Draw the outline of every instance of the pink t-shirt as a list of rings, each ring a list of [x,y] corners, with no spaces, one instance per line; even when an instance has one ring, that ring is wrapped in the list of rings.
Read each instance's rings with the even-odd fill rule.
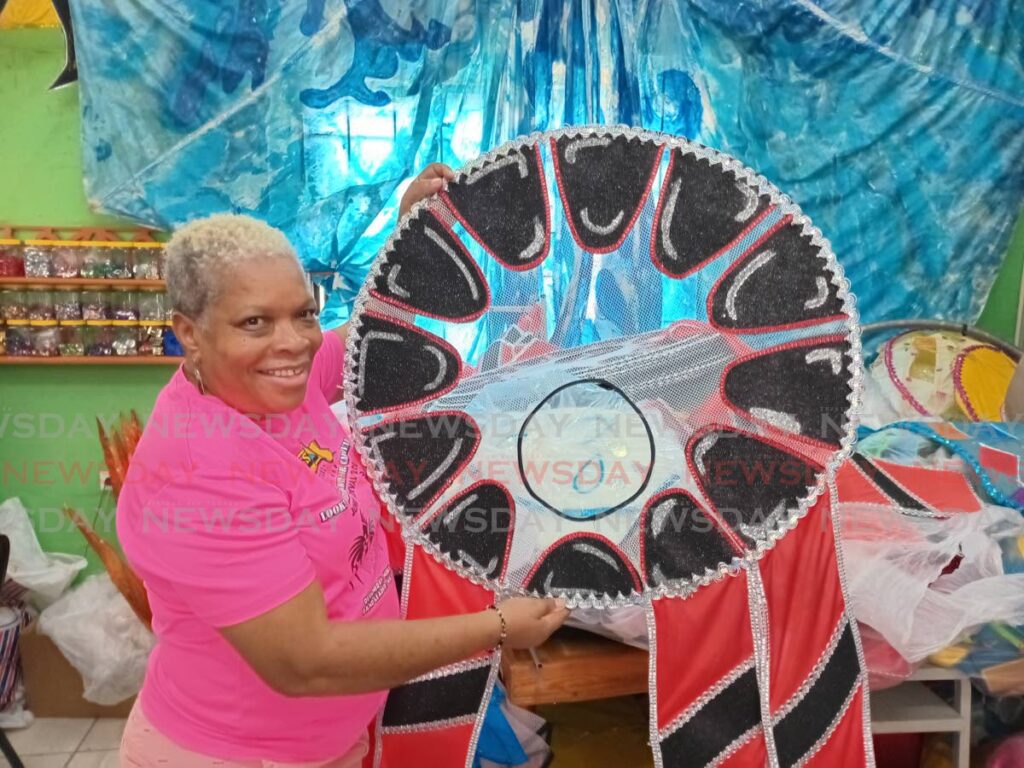
[[[336,334],[326,333],[313,365],[304,402],[296,411],[253,420],[212,396],[202,396],[179,370],[161,393],[133,458],[117,509],[118,536],[130,563],[143,579],[151,602],[156,643],[139,699],[145,713],[158,730],[188,749],[228,760],[320,761],[341,756],[354,744],[385,701],[385,693],[308,698],[286,697],[270,688],[216,629],[246,621],[277,607],[317,580],[323,588],[330,620],[393,619],[400,614],[376,499],[348,432],[330,411],[329,400],[341,383],[344,349]]]

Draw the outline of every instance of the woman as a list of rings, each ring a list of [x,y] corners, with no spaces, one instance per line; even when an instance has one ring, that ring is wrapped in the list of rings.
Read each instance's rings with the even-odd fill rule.
[[[345,328],[323,334],[302,269],[284,234],[245,216],[216,216],[182,227],[167,245],[167,291],[174,310],[173,325],[187,359],[160,394],[133,459],[118,505],[117,530],[127,558],[146,583],[157,641],[142,689],[121,741],[122,766],[358,766],[367,750],[367,730],[391,687],[502,643],[513,648],[539,645],[568,614],[556,601],[516,598],[477,614],[402,622],[375,497],[347,432],[328,407],[341,397]],[[417,177],[402,200],[401,211],[441,188],[452,171],[436,164]]]

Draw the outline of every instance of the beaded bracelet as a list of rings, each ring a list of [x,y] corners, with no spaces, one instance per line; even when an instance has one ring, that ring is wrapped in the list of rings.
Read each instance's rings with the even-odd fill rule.
[[[489,610],[493,610],[498,616],[500,620],[501,626],[499,639],[494,649],[501,649],[507,637],[507,625],[506,620],[502,612],[495,603],[489,606]]]

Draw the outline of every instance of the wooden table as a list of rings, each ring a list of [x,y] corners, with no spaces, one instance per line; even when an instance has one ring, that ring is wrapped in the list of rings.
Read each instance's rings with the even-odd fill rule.
[[[510,700],[517,705],[529,708],[539,705],[593,700],[648,692],[648,652],[578,629],[563,627],[536,650],[537,662],[526,650],[512,650],[502,653],[501,674]]]

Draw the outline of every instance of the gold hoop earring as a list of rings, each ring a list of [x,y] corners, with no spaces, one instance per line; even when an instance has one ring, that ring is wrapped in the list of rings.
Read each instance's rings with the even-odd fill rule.
[[[198,389],[201,395],[206,395],[205,387],[204,386],[201,375],[198,365],[198,361],[193,362],[193,371]]]

